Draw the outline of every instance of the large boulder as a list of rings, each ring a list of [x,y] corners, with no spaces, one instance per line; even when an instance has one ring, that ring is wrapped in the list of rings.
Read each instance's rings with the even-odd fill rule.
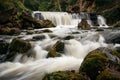
[[[96,80],[97,76],[103,71],[107,68],[114,69],[118,69],[115,67],[117,67],[120,61],[119,56],[120,53],[118,53],[110,49],[104,48],[99,48],[91,52],[87,55],[82,63],[80,69],[80,73],[81,71],[86,73],[91,79],[92,80]]]

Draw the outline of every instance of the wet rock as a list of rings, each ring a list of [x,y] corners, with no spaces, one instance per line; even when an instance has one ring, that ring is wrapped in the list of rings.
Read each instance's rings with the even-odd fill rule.
[[[63,39],[67,40],[74,39],[74,36],[67,36]]]
[[[105,48],[99,48],[95,50],[90,52],[85,58],[82,64],[81,63],[80,71],[85,72],[91,79],[92,80],[96,80],[97,76],[103,71],[107,68],[105,67],[112,69],[116,69],[119,63],[120,59],[119,60],[119,55],[120,53],[116,52],[113,50]]]
[[[59,72],[54,72],[46,75],[43,79],[44,80],[90,80],[88,76],[87,78],[87,76],[80,73],[76,73],[75,71],[57,71]]]
[[[96,31],[103,31],[105,30],[101,28],[97,28],[99,29],[96,29]]]
[[[64,53],[64,43],[60,41],[57,41],[51,48],[49,51],[48,55],[46,56],[49,57],[58,57],[62,55],[59,53]]]
[[[95,26],[99,26],[97,16],[95,13],[89,13],[90,19],[92,21],[92,25]]]
[[[46,38],[45,35],[41,35],[39,36],[35,36],[34,35],[33,40],[44,40]]]
[[[4,42],[0,42],[0,56],[1,54],[5,54],[9,51],[8,50],[9,43],[2,41]]]
[[[16,28],[11,28],[8,27],[4,28],[0,28],[0,35],[19,35],[21,33],[20,29]]]
[[[9,43],[8,43],[3,40],[3,42],[1,39],[0,44],[0,63],[6,61],[6,57],[7,55]]]
[[[78,29],[90,29],[90,25],[88,23],[86,19],[82,19],[82,20],[78,25]]]
[[[24,53],[28,51],[31,47],[31,44],[27,41],[21,39],[15,38],[14,38],[10,44],[9,47],[9,51],[11,52],[15,52]]]
[[[111,43],[116,44],[114,43],[120,44],[120,35],[116,34],[114,35],[112,35],[109,37],[108,38],[106,41],[107,43]]]
[[[40,30],[44,33],[51,33],[52,31],[48,29]]]

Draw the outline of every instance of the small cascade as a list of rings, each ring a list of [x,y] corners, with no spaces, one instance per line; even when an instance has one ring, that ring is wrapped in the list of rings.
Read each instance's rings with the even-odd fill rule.
[[[106,23],[106,21],[104,17],[100,15],[97,16],[99,26],[102,27],[108,28],[109,27]]]
[[[79,22],[80,24],[81,20],[82,19],[86,19],[88,23],[91,27],[97,27],[95,26],[100,27],[105,27],[106,28],[110,26],[107,26],[105,18],[103,16],[94,14],[95,13],[80,12],[82,13],[70,13],[72,14],[65,12],[45,12],[39,11],[35,11],[32,13],[32,17],[34,17],[38,19],[46,20],[47,19],[51,21],[52,21],[53,24],[57,26],[63,26],[70,25],[74,26],[74,27],[78,25]]]
[[[60,25],[72,25],[72,16],[65,12],[44,12],[37,11],[33,12],[32,16],[39,19],[45,19],[46,20],[47,19],[53,22],[53,24],[57,25],[55,26]]]

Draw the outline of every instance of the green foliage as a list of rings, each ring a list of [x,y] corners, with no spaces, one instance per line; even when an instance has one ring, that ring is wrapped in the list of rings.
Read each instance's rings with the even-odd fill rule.
[[[107,19],[108,24],[112,24],[118,22],[116,21],[120,21],[120,15],[119,17],[120,13],[120,7],[119,7],[112,9],[112,10],[107,12],[102,15],[106,17],[104,18],[108,18]]]
[[[75,4],[77,0],[59,0],[59,4],[57,1],[58,0],[31,0],[33,1],[29,0],[25,0],[24,3],[25,6],[30,9],[33,10],[47,11],[61,11],[59,10],[59,6],[60,4],[60,9],[61,7],[62,11],[66,11],[66,7],[68,7],[70,5],[74,5]]]
[[[20,0],[0,0],[0,10],[6,10],[14,8],[17,8],[19,11],[28,10],[23,4]]]
[[[24,0],[24,5],[28,8],[32,10],[38,10],[39,4],[40,2],[37,0]]]

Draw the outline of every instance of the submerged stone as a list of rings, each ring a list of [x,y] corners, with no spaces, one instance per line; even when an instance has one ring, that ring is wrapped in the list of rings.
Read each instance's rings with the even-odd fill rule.
[[[34,35],[33,40],[44,40],[46,38],[45,35],[41,35],[39,36],[35,36]]]
[[[41,31],[44,33],[49,33],[53,32],[49,29],[45,29]]]
[[[74,36],[67,36],[63,39],[67,40],[74,39]]]

